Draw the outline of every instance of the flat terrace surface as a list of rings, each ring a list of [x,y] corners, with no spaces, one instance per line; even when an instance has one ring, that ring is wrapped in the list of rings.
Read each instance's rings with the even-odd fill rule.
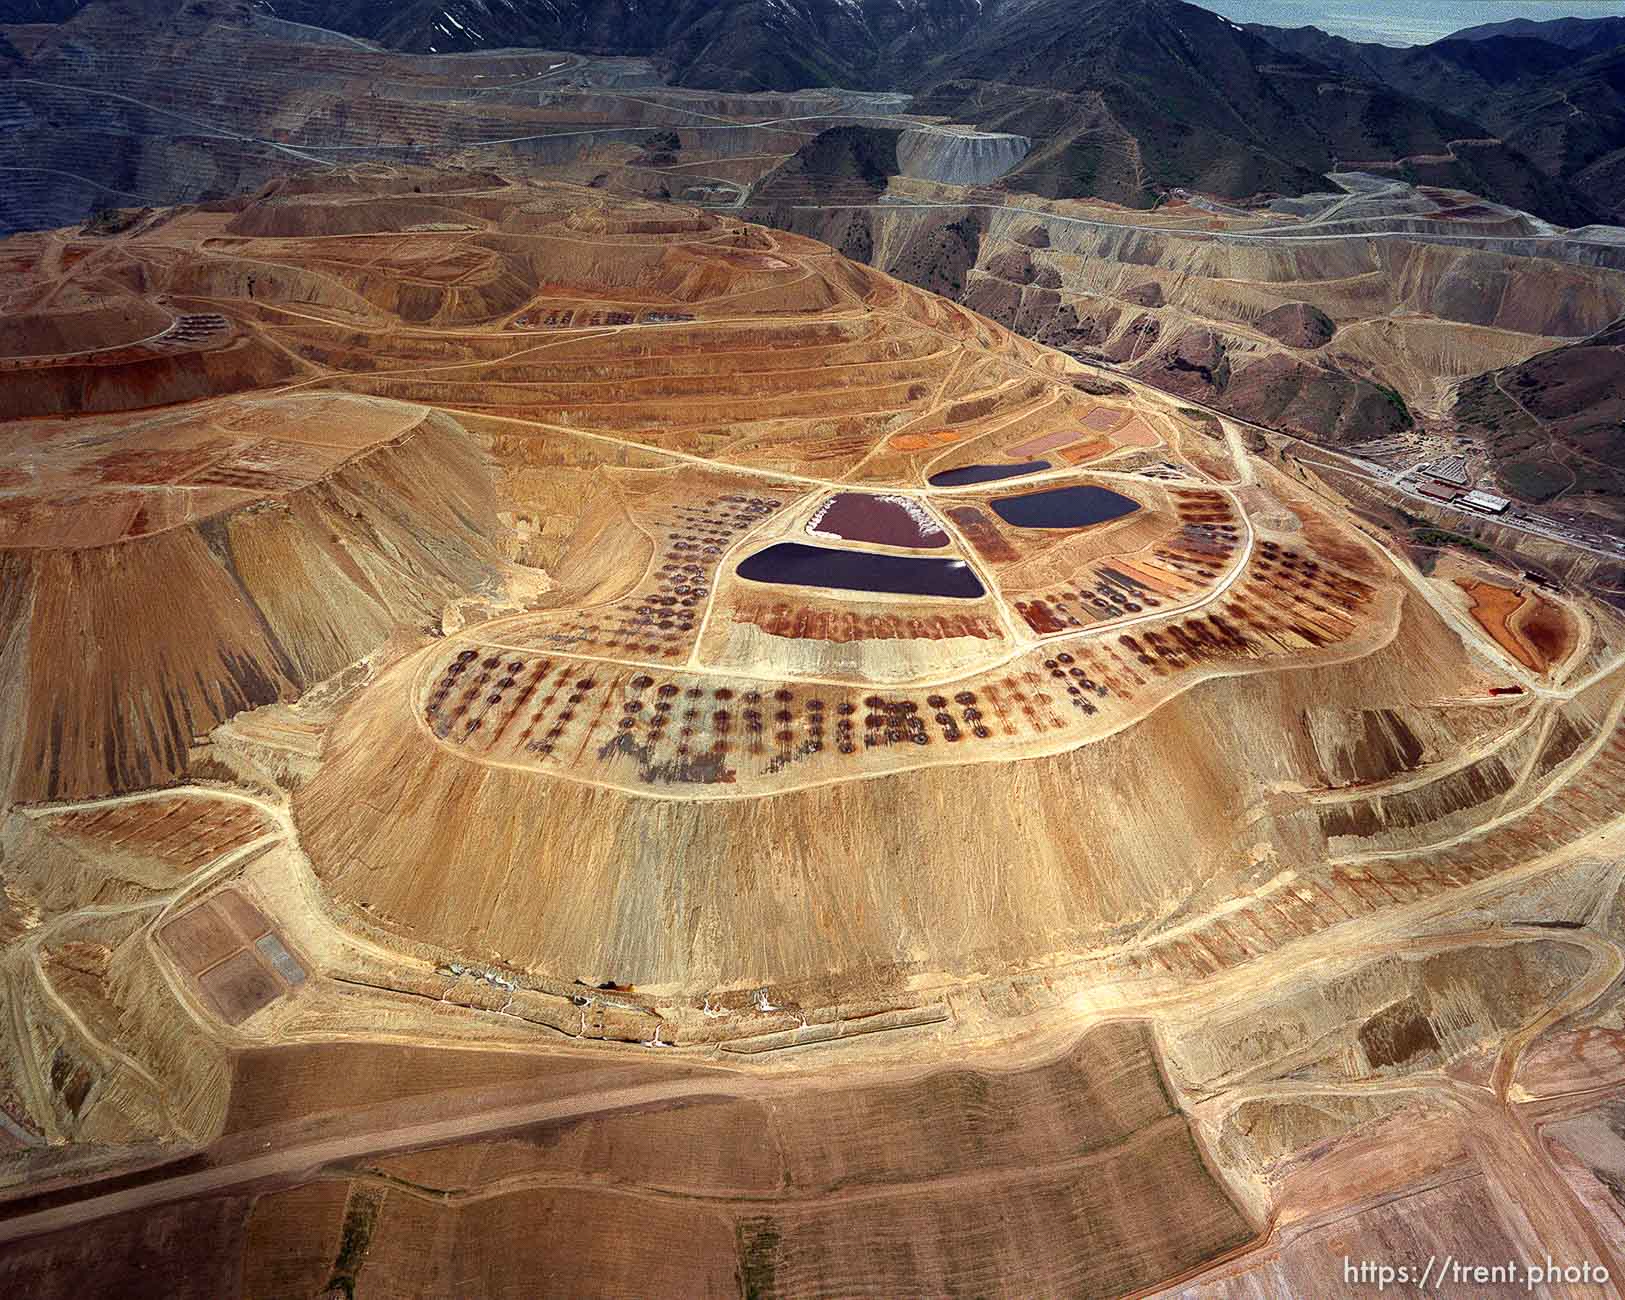
[[[861,1072],[835,1088],[708,1068],[585,1066],[566,1073],[520,1056],[334,1044],[244,1054],[237,1071],[233,1130],[201,1160],[155,1170],[80,1201],[43,1198],[22,1221],[0,1224],[0,1239],[25,1225],[58,1229],[7,1247],[0,1280],[31,1292],[68,1270],[108,1290],[128,1290],[146,1270],[201,1280],[219,1295],[313,1294],[337,1276],[361,1295],[623,1295],[655,1279],[684,1295],[879,1296],[936,1293],[962,1285],[1104,1296],[1147,1287],[1249,1243],[1256,1233],[1203,1163],[1189,1120],[1174,1107],[1145,1022],[1095,1027],[1058,1056],[1014,1069],[988,1058],[885,1078]],[[222,1232],[222,1205],[238,1209],[237,1231]],[[922,1241],[955,1243],[946,1253],[918,1250]],[[209,1268],[192,1258],[200,1241],[209,1243]],[[995,1204],[1023,1206],[1023,1215],[994,1212]]]
[[[85,422],[56,417],[0,425],[0,548],[90,547],[142,538],[296,491],[323,478],[350,459],[406,433],[422,415],[412,408],[329,394],[301,393],[286,396],[235,400],[159,414],[109,416],[93,437],[84,437]]]
[[[1392,613],[1366,546],[1301,499],[1253,519],[1226,459],[1167,402],[1095,399],[1067,381],[1077,365],[958,307],[837,257],[826,246],[706,211],[614,200],[567,186],[525,187],[471,174],[464,189],[375,178],[373,190],[289,182],[231,213],[190,213],[96,244],[20,241],[19,254],[64,266],[72,289],[33,303],[58,351],[29,373],[31,416],[0,427],[15,453],[0,487],[0,545],[72,551],[147,538],[279,502],[298,522],[317,499],[347,512],[387,447],[409,436],[431,451],[460,426],[492,467],[493,512],[511,558],[546,576],[523,606],[417,651],[371,687],[366,707],[408,726],[445,761],[519,769],[664,797],[736,797],[892,771],[1063,751],[1112,732],[1205,677],[1336,658],[1387,636]],[[164,290],[167,313],[194,331],[227,320],[235,342],[223,353],[183,339],[168,362],[88,346],[140,315],[121,286],[142,275]],[[337,548],[322,561],[374,600],[379,569]],[[943,470],[979,456],[1000,472],[1037,449],[1019,485]],[[320,638],[322,620],[290,611],[290,631]],[[109,412],[83,411],[87,367]],[[161,403],[157,395],[201,387],[194,401]],[[89,351],[63,350],[79,328]],[[1086,464],[1057,454],[1081,445]]]

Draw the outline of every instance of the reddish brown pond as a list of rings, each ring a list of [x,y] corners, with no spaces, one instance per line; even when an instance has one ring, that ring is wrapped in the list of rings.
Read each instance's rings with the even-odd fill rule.
[[[825,501],[808,522],[807,531],[812,536],[901,547],[936,548],[947,545],[950,539],[920,503],[906,496],[849,492],[835,495]]]

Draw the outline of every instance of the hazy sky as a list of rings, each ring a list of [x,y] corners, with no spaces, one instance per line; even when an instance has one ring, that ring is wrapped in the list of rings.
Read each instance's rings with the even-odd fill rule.
[[[1520,17],[1536,18],[1625,16],[1625,0],[1191,0],[1198,5],[1240,22],[1256,22],[1285,27],[1312,26],[1350,39],[1395,44],[1427,43],[1466,27]]]

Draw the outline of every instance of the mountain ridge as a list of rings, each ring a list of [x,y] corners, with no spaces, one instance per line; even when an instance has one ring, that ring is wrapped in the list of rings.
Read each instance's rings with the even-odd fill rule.
[[[1006,181],[1011,188],[1058,198],[1094,196],[1144,209],[1181,187],[1236,200],[1324,191],[1328,172],[1370,165],[1421,183],[1467,189],[1569,227],[1614,218],[1625,201],[1625,103],[1608,66],[1584,70],[1582,122],[1531,80],[1530,66],[1556,74],[1574,62],[1573,53],[1519,35],[1445,43],[1451,50],[1418,55],[1336,42],[1315,31],[1248,28],[1181,0],[586,0],[527,9],[514,0],[408,0],[386,9],[361,0],[129,0],[127,14],[149,31],[201,22],[247,23],[257,13],[373,41],[386,48],[415,53],[531,48],[647,58],[669,86],[734,93],[838,87],[912,92],[917,111],[1032,139],[1032,153]],[[0,20],[71,8],[74,0],[0,0]],[[110,2],[95,0],[56,31],[68,33]]]
[[[1351,41],[1311,27],[1288,29],[1249,24],[1249,31],[1285,52],[1343,73],[1376,81],[1480,122],[1547,177],[1571,187],[1614,222],[1625,218],[1625,190],[1619,185],[1625,163],[1625,19],[1572,20],[1588,27],[1562,27],[1567,20],[1540,22],[1520,20],[1473,29],[1424,46],[1394,47]]]

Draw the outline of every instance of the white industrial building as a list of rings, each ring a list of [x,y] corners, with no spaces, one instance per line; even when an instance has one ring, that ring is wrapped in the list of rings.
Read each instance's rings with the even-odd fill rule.
[[[1510,508],[1511,502],[1507,499],[1482,490],[1475,489],[1460,496],[1457,503],[1480,512],[1493,515],[1503,514]]]

